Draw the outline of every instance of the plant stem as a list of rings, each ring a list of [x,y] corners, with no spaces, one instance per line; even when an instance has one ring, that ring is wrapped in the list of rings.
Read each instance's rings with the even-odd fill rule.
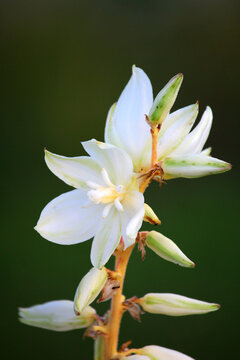
[[[125,275],[126,270],[129,259],[134,246],[134,245],[128,248],[124,251],[120,249],[117,249],[116,254],[115,267],[115,271],[121,275],[120,286],[115,295],[113,296],[111,304],[110,317],[107,327],[108,336],[105,336],[104,347],[104,360],[109,360],[117,353],[118,339],[121,319],[122,317],[123,311],[122,307],[123,297],[122,293]]]
[[[156,126],[152,126],[151,130],[152,140],[152,158],[151,163],[152,167],[154,166],[157,161],[157,149],[158,135],[160,130],[160,126],[158,125]]]

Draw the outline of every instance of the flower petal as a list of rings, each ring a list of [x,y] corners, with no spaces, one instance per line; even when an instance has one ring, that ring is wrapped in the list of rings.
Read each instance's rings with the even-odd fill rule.
[[[145,120],[145,114],[148,114],[150,108],[153,102],[152,86],[148,77],[140,68],[133,66],[132,72],[132,76],[122,93],[118,101],[113,115],[112,122],[114,128],[116,128],[112,131],[117,133],[121,143],[132,159],[135,167],[137,167],[147,140],[150,136],[150,129]],[[119,141],[115,142],[114,138],[110,139],[114,141],[113,144],[119,146]],[[106,141],[110,140],[105,137]]]
[[[112,208],[109,213],[107,217],[103,219],[97,231],[92,244],[91,255],[91,260],[94,267],[101,268],[108,261],[110,257],[113,253],[118,245],[121,237],[121,225],[119,213],[115,208]]]
[[[109,110],[107,117],[105,128],[105,133],[104,135],[106,144],[107,143],[112,144],[116,146],[124,149],[124,146],[121,141],[121,137],[119,133],[117,132],[115,124],[113,119],[113,115],[116,108],[116,104],[118,103],[114,103]]]
[[[86,207],[86,204],[89,200],[86,194],[80,190],[73,190],[59,196],[46,205],[41,214],[35,229],[46,239],[52,242],[65,245],[68,245],[82,242],[87,240],[94,236],[100,220],[103,207],[102,205],[89,204],[91,205]]]
[[[175,149],[183,140],[190,130],[197,116],[198,110],[198,103],[188,106],[173,113],[169,115],[163,123],[163,125],[159,133],[158,144],[158,159],[161,160]]]
[[[122,228],[122,234],[124,242],[125,249],[130,246],[134,243],[138,232],[142,224],[145,213],[144,200],[143,194],[137,191],[133,190],[126,197],[122,202],[124,210],[121,214]]]
[[[115,185],[128,185],[132,178],[133,169],[133,165],[131,160],[127,153],[124,150],[120,149],[113,145],[100,142],[94,139],[82,143],[85,150],[101,167],[106,169],[111,180]]]
[[[164,179],[175,178],[177,177],[192,178],[200,177],[213,174],[227,171],[231,169],[231,164],[225,162],[221,160],[214,158],[210,156],[195,154],[197,155],[192,155],[178,156],[168,157],[164,160],[162,164],[162,168],[164,172]]]
[[[210,155],[210,154],[212,150],[212,148],[210,147],[208,148],[207,148],[202,151],[201,151],[200,155],[202,155],[206,156]]]
[[[61,300],[57,301],[52,301],[37,305],[27,308],[20,308],[19,311],[20,321],[25,324],[38,327],[56,331],[66,331],[88,327],[94,322],[95,318],[95,310],[89,306],[84,310],[80,316],[75,316],[73,309],[73,302],[68,300]]]
[[[103,184],[101,176],[101,169],[95,161],[89,157],[84,156],[80,157],[66,157],[55,154],[45,150],[45,160],[50,170],[57,176],[66,183],[74,187],[83,189],[87,188],[86,182],[89,181],[96,182],[101,185]]]
[[[213,116],[212,111],[210,107],[207,107],[199,123],[186,137],[182,142],[171,154],[172,155],[180,155],[193,154],[200,153],[204,145],[208,138],[212,123]]]

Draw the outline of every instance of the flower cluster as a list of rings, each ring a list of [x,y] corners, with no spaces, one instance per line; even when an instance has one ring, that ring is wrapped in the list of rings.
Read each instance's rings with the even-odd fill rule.
[[[119,312],[129,311],[134,318],[139,318],[142,309],[148,313],[176,316],[207,313],[218,309],[219,305],[174,294],[164,293],[149,293],[140,298],[134,297],[121,301],[123,281],[126,268],[125,253],[130,257],[131,249],[136,242],[144,258],[146,249],[150,249],[163,259],[191,269],[195,265],[179,248],[172,240],[157,231],[139,232],[144,220],[157,225],[160,221],[152,209],[144,201],[144,191],[153,179],[160,182],[180,177],[187,178],[194,178],[227,171],[231,168],[230,164],[210,156],[211,148],[203,149],[211,128],[213,115],[211,108],[207,107],[199,123],[192,129],[198,114],[198,102],[173,112],[171,110],[180,88],[183,78],[181,73],[170,80],[154,99],[150,80],[142,69],[133,66],[132,76],[117,102],[109,110],[105,130],[105,143],[94,139],[81,143],[88,156],[70,157],[60,156],[45,150],[46,164],[54,174],[75,189],[59,196],[46,205],[42,212],[35,228],[45,239],[58,244],[66,245],[77,244],[92,238],[91,259],[93,267],[82,279],[76,291],[74,301],[61,300],[19,309],[20,321],[26,324],[57,331],[64,331],[83,328],[87,328],[86,335],[95,338],[95,360],[125,359],[134,360],[149,360],[192,359],[182,353],[159,346],[147,346],[140,349],[129,349],[127,344],[117,351],[112,344],[112,338],[115,334],[111,326],[118,326],[113,316],[119,316],[114,309],[119,305]],[[115,304],[105,316],[100,317],[90,305],[101,294],[99,301],[105,301],[112,298]],[[107,269],[105,265],[113,254],[117,257],[115,271]]]

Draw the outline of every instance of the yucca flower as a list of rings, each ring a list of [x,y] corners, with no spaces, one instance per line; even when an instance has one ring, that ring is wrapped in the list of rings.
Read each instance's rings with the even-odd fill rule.
[[[132,160],[125,151],[112,145],[93,140],[81,143],[90,157],[84,156],[68,158],[45,151],[45,160],[50,170],[63,181],[76,189],[58,196],[45,207],[35,228],[44,238],[55,243],[66,245],[79,243],[94,237],[91,253],[91,261],[95,267],[100,268],[106,263],[117,247],[122,235],[125,249],[134,243],[139,229],[142,223],[145,212],[143,195],[139,191],[139,183],[133,171]]]
[[[133,66],[132,75],[116,104],[111,107],[108,114],[105,130],[105,142],[113,144],[125,150],[132,159],[135,172],[143,172],[147,170],[151,167],[151,139],[150,128],[146,121],[146,115],[151,117],[160,107],[161,111],[159,122],[161,128],[158,137],[158,161],[163,171],[163,179],[169,179],[178,177],[193,178],[223,172],[230,169],[231,165],[225,162],[210,156],[211,148],[203,149],[209,134],[211,128],[213,116],[211,108],[207,107],[198,125],[190,132],[198,114],[198,103],[185,107],[170,113],[171,108],[175,100],[183,78],[182,74],[175,76],[161,91],[153,103],[153,95],[151,83],[144,71],[137,67]]]

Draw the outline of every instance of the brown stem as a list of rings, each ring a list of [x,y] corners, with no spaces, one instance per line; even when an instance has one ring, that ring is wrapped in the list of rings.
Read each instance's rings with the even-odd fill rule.
[[[111,306],[109,324],[108,322],[107,328],[108,336],[105,337],[104,346],[104,360],[110,360],[117,353],[118,339],[120,327],[120,324],[123,312],[122,306],[123,298],[124,298],[122,294],[123,287],[125,274],[127,266],[131,253],[133,249],[134,245],[129,247],[124,251],[119,248],[116,252],[115,271],[121,274],[120,287],[112,299]]]

